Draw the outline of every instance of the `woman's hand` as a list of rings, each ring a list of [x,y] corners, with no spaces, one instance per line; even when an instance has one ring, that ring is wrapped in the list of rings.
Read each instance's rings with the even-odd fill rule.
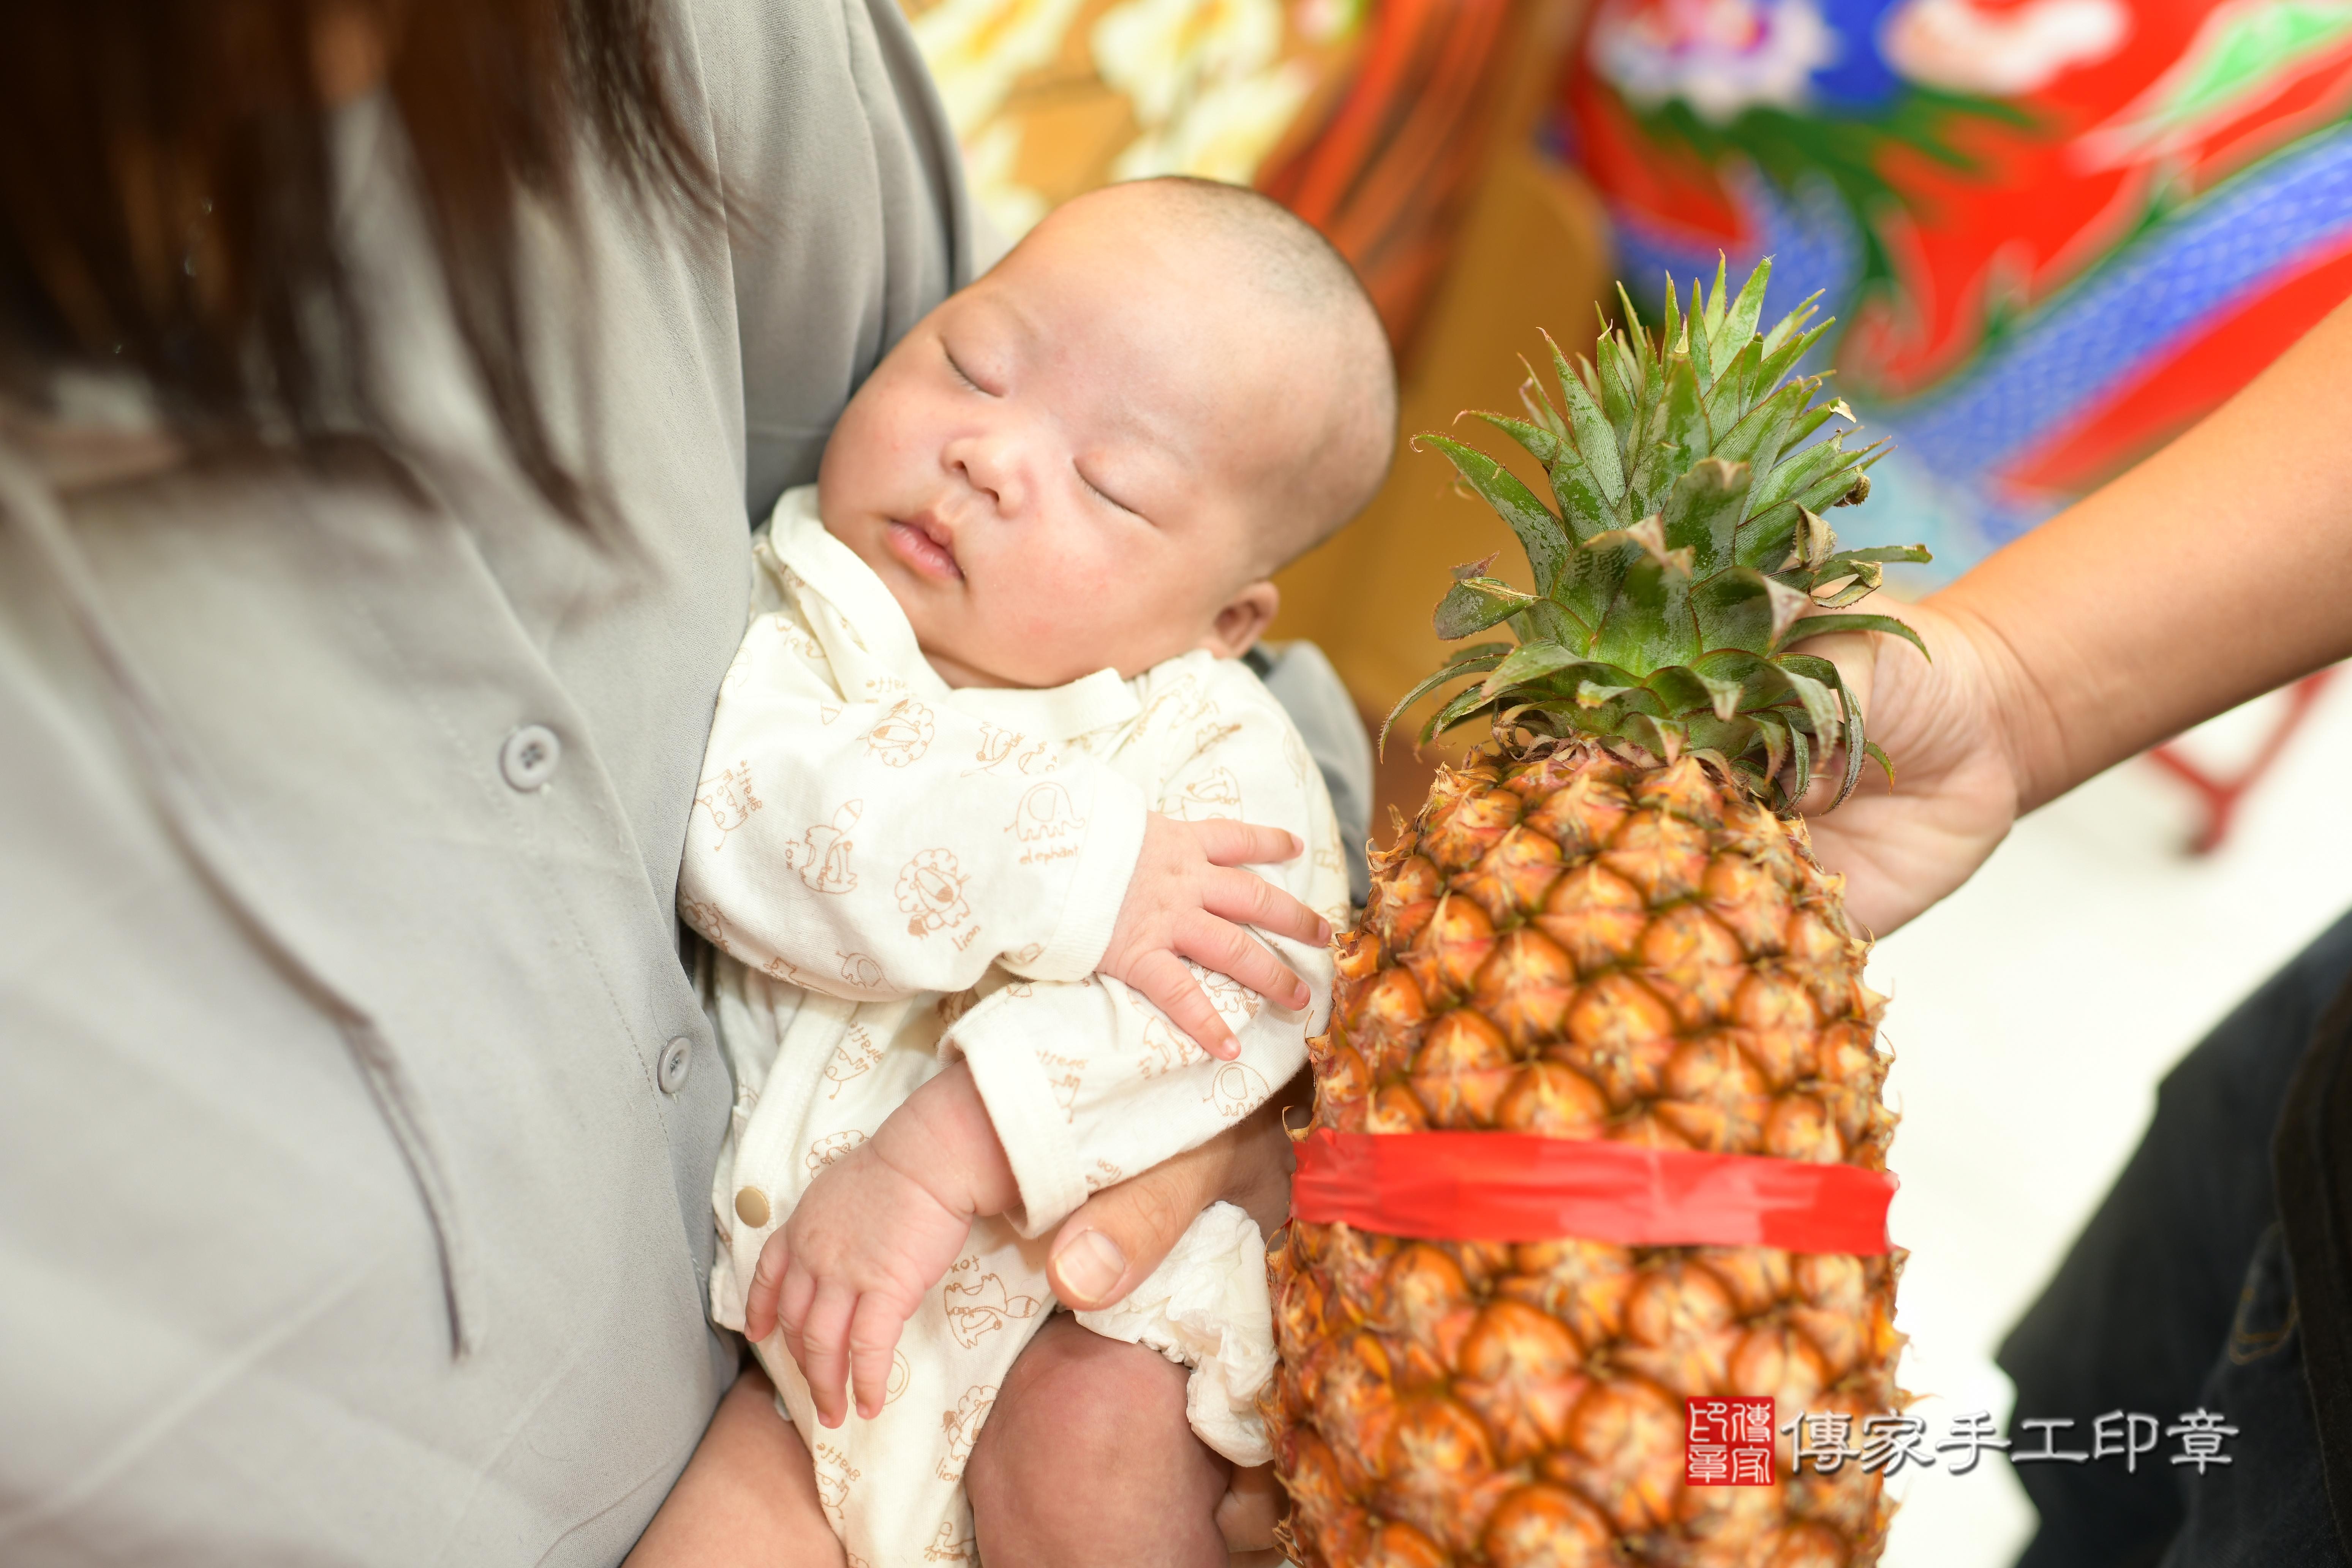
[[[1074,1308],[1097,1309],[1115,1303],[1148,1278],[1199,1214],[1213,1202],[1228,1201],[1247,1211],[1269,1237],[1287,1219],[1293,1154],[1281,1121],[1284,1110],[1311,1096],[1311,1079],[1302,1071],[1255,1113],[1215,1139],[1100,1193],[1067,1218],[1055,1235],[1048,1273],[1058,1298]],[[1284,1506],[1281,1489],[1267,1467],[1236,1471],[1214,1517],[1237,1568],[1268,1568],[1283,1561],[1272,1535]]]
[[[1097,1310],[1120,1300],[1151,1273],[1202,1211],[1216,1201],[1231,1202],[1247,1211],[1269,1237],[1287,1218],[1293,1155],[1280,1120],[1285,1110],[1311,1095],[1311,1079],[1302,1071],[1250,1117],[1209,1142],[1097,1194],[1066,1218],[1055,1234],[1047,1268],[1056,1297],[1076,1310]]]
[[[2009,545],[1921,605],[1888,607],[1922,634],[1935,663],[1886,637],[1825,638],[1804,647],[1833,658],[1863,700],[1868,733],[1895,761],[1895,788],[1875,783],[1811,822],[1815,846],[1829,867],[1846,873],[1854,914],[1883,935],[1954,888],[1991,851],[2013,819],[2134,754],[2227,709],[2352,654],[2352,618],[2343,611],[2343,585],[2352,578],[2352,446],[2341,437],[2352,414],[2352,302],[2341,306],[2212,416],[2147,460]],[[2245,453],[2286,454],[2250,483]]]
[[[2006,668],[2005,651],[1979,625],[1927,604],[1892,605],[1874,600],[1869,607],[1909,624],[1928,646],[1933,662],[1898,637],[1869,633],[1841,635],[1805,643],[1802,650],[1834,661],[1864,714],[1866,737],[1885,752],[1895,768],[1893,786],[1876,766],[1866,766],[1855,792],[1832,811],[1832,784],[1818,780],[1804,803],[1814,849],[1828,868],[1846,875],[1848,909],[1865,929],[1881,936],[1897,928],[1964,882],[2004,838],[2020,810],[2021,790],[2008,719],[2015,704],[2028,700]]]
[[[1240,1045],[1183,961],[1228,976],[1285,1008],[1304,1008],[1311,997],[1305,982],[1246,929],[1252,926],[1318,948],[1331,939],[1328,923],[1298,900],[1241,867],[1290,860],[1305,851],[1303,843],[1288,831],[1218,819],[1192,823],[1149,812],[1141,851],[1097,972],[1121,981],[1156,1005],[1210,1055],[1231,1061]]]

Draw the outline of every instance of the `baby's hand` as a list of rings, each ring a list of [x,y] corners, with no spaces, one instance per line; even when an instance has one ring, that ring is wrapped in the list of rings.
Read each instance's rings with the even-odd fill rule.
[[[768,1237],[747,1297],[746,1331],[756,1342],[782,1323],[783,1342],[808,1383],[823,1426],[838,1426],[844,1418],[844,1355],[860,1415],[871,1419],[881,1407],[899,1333],[926,1291],[952,1264],[971,1228],[971,1216],[952,1212],[916,1180],[890,1167],[868,1142],[819,1173],[783,1226]]]
[[[964,1064],[959,1062],[916,1090],[869,1140],[817,1173],[788,1220],[764,1244],[746,1300],[746,1334],[757,1343],[781,1325],[784,1344],[806,1379],[823,1426],[838,1426],[845,1417],[845,1362],[860,1415],[871,1420],[882,1408],[896,1346],[904,1324],[956,1259],[977,1215],[1003,1212],[1015,1198],[1011,1171]]]
[[[1287,1008],[1303,1008],[1312,997],[1304,981],[1244,928],[1252,926],[1317,946],[1330,941],[1329,925],[1297,899],[1239,867],[1292,859],[1305,850],[1300,839],[1286,831],[1220,819],[1187,822],[1149,813],[1141,852],[1097,972],[1121,981],[1156,1005],[1213,1056],[1230,1060],[1238,1054],[1239,1043],[1182,961],[1187,957],[1205,969],[1223,973]]]

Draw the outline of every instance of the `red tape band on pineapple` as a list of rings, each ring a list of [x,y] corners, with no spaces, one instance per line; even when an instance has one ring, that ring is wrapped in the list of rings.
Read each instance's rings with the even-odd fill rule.
[[[1322,1127],[1297,1144],[1291,1209],[1297,1218],[1419,1239],[1518,1242],[1575,1237],[1622,1244],[1764,1246],[1793,1251],[1877,1255],[1890,1251],[1885,1217],[1896,1184],[1888,1173],[1851,1166],[1495,1131],[1343,1132]]]

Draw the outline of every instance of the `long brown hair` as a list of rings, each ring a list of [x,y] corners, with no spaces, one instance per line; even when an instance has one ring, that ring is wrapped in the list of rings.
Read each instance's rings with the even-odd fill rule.
[[[565,220],[576,214],[582,148],[606,158],[637,195],[709,205],[716,181],[674,108],[656,0],[33,0],[12,5],[0,59],[0,366],[23,394],[69,364],[128,366],[144,378],[172,425],[193,437],[287,432],[299,443],[318,439],[339,416],[373,423],[365,324],[335,232],[331,129],[338,43],[381,52],[381,87],[406,132],[418,195],[462,341],[513,458],[559,511],[582,521],[590,498],[557,451],[530,378],[517,267],[526,195]]]

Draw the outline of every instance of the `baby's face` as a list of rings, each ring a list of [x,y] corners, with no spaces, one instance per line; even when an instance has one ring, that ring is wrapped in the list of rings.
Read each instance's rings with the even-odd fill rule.
[[[1284,351],[1225,290],[1117,221],[1117,204],[1059,212],[989,276],[945,301],[898,343],[849,404],[824,455],[819,507],[826,526],[880,575],[908,616],[926,656],[950,684],[1047,687],[1111,666],[1127,677],[1199,647],[1228,657],[1244,650],[1274,609],[1266,512],[1297,420],[1274,395],[1267,361]]]

